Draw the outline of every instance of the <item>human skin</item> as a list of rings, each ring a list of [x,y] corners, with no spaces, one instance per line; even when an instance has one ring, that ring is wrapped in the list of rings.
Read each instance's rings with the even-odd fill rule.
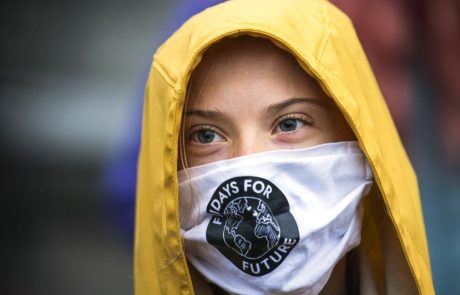
[[[193,73],[187,95],[181,142],[185,157],[183,166],[190,167],[250,154],[281,149],[294,149],[310,147],[323,143],[353,140],[354,136],[346,121],[336,106],[322,90],[316,81],[303,70],[292,55],[272,44],[269,40],[249,37],[226,38],[209,49],[205,54],[202,61]]]
[[[240,37],[225,39],[209,49],[204,55],[202,61],[192,74],[187,94],[181,137],[181,160],[177,168],[191,167],[251,154],[273,150],[306,148],[325,143],[351,140],[355,139],[354,135],[346,121],[334,103],[322,90],[316,81],[303,70],[292,55],[277,47],[268,40],[259,38]],[[328,282],[321,292],[321,295],[331,294],[338,295],[345,294],[345,261],[343,258],[335,267]],[[194,283],[194,288],[201,294],[212,294],[209,288],[199,274],[191,266],[190,270]]]

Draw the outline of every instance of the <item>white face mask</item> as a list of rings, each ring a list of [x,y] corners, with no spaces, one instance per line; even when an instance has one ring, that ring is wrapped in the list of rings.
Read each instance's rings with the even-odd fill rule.
[[[228,292],[238,294],[268,294],[277,293],[318,294],[327,282],[334,267],[343,256],[360,243],[361,221],[360,199],[371,189],[372,173],[356,141],[325,144],[306,149],[273,151],[250,155],[181,170],[179,176],[181,230],[187,259],[205,278]]]

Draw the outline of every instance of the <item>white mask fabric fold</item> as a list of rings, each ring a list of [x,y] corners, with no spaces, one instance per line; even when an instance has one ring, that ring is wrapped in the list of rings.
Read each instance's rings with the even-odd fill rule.
[[[356,141],[323,144],[303,149],[269,151],[184,169],[178,173],[179,180],[181,232],[187,259],[206,279],[232,294],[318,294],[327,282],[334,267],[347,252],[360,243],[362,211],[360,201],[370,190],[373,176],[366,159]]]

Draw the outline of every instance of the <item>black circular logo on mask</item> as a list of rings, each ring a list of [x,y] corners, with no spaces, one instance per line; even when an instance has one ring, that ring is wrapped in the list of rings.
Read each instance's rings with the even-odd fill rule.
[[[252,276],[261,276],[271,272],[279,266],[299,241],[299,233],[297,225],[290,211],[288,202],[284,195],[274,184],[267,180],[259,177],[246,176],[231,178],[220,185],[216,190],[207,206],[207,210],[212,216],[206,232],[207,241],[216,248],[239,269]]]

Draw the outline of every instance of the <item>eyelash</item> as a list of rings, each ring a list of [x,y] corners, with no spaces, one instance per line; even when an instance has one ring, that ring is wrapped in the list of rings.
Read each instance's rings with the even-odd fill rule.
[[[203,125],[192,126],[189,131],[187,136],[187,140],[191,142],[192,141],[201,144],[206,144],[200,142],[196,136],[198,136],[199,132],[204,131],[211,131],[215,133],[218,137],[225,138],[220,134],[222,134],[218,129],[210,125],[203,124]],[[272,127],[272,133],[276,133],[276,129],[278,129],[280,125],[283,121],[291,119],[293,120],[297,120],[301,122],[306,125],[312,125],[313,121],[310,117],[303,114],[288,114],[281,117],[276,120]],[[279,133],[289,133],[293,132],[298,129],[297,127],[294,131],[282,131]]]
[[[222,136],[220,131],[216,128],[210,125],[202,124],[204,125],[200,125],[194,126],[188,131],[187,138],[188,141],[192,141],[196,142],[200,144],[204,144],[205,143],[201,143],[195,138],[194,137],[198,136],[198,133],[202,131],[211,131],[218,135],[220,137],[224,138],[224,136]]]
[[[308,126],[313,125],[314,122],[313,122],[312,118],[303,114],[288,114],[286,115],[285,115],[276,120],[272,128],[273,132],[272,130],[273,134],[277,128],[278,128],[280,123],[284,121],[289,119],[298,120]]]

